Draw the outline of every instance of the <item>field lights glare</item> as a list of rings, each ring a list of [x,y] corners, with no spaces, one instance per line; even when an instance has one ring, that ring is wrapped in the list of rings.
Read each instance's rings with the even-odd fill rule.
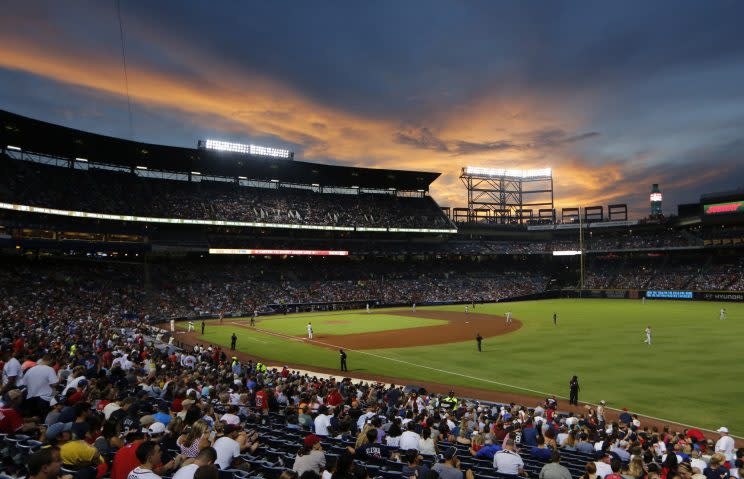
[[[290,150],[249,144],[234,143],[218,140],[207,140],[200,143],[207,149],[247,154],[257,156],[263,156],[275,158],[290,158],[291,154]]]
[[[7,149],[17,151],[21,151],[21,148],[17,146],[11,145],[7,145]]]
[[[528,178],[549,177],[553,174],[551,168],[535,169],[522,170],[518,169],[488,168],[467,166],[463,170],[463,174],[486,177],[495,177]]]
[[[86,162],[87,164],[88,160],[84,158],[78,158],[80,157],[74,159],[79,162]]]
[[[141,170],[146,170],[149,169],[145,166],[136,166],[136,169]]]

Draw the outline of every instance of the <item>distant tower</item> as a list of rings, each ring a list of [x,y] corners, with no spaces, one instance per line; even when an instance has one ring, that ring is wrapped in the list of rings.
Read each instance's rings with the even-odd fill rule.
[[[662,201],[663,197],[658,184],[653,184],[651,189],[650,198],[651,217],[662,216]]]

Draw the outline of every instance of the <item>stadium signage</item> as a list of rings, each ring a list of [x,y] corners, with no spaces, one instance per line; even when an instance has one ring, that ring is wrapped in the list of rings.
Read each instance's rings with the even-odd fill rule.
[[[699,295],[701,299],[715,301],[735,301],[739,302],[744,301],[744,293],[700,293]]]
[[[693,299],[693,292],[689,291],[656,291],[652,290],[650,291],[646,291],[646,298],[667,299]]]
[[[293,250],[271,249],[240,249],[218,248],[209,248],[209,254],[245,255],[285,255],[308,256],[348,256],[350,252],[342,250]]]
[[[308,230],[333,231],[365,231],[364,228],[349,226],[334,226],[291,224],[255,222],[192,219],[151,217],[74,211],[0,202],[0,209],[32,213],[83,218],[88,218],[104,220],[155,223],[181,224],[188,225],[229,226],[240,227]],[[414,233],[429,233],[450,234],[457,233],[457,229],[428,229],[406,228],[379,228],[374,231],[380,231]]]
[[[709,204],[704,205],[704,214],[708,215],[715,214],[740,213],[744,213],[744,200],[740,201],[723,203]]]

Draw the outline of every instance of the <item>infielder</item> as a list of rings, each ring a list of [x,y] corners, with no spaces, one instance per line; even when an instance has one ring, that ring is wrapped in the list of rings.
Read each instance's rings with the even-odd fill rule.
[[[311,323],[309,322],[307,326],[307,329],[308,339],[313,339],[313,329]]]
[[[170,329],[171,333],[174,333],[175,331],[175,321],[176,320],[172,319],[170,321]]]
[[[510,311],[506,313],[506,324],[511,324],[512,322],[512,314]]]
[[[188,325],[188,332],[194,332],[195,330],[194,326],[194,322],[193,320],[189,320]]]

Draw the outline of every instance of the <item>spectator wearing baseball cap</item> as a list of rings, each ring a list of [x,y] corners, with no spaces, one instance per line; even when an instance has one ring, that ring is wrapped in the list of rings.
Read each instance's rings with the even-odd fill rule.
[[[321,444],[321,438],[314,434],[309,434],[304,438],[302,446],[298,452],[294,464],[293,469],[299,476],[308,471],[312,471],[320,475],[326,463],[326,459]]]
[[[735,442],[733,438],[729,436],[729,432],[728,427],[722,426],[717,431],[721,436],[715,445],[715,453],[723,454],[726,460],[733,460],[735,457]]]

